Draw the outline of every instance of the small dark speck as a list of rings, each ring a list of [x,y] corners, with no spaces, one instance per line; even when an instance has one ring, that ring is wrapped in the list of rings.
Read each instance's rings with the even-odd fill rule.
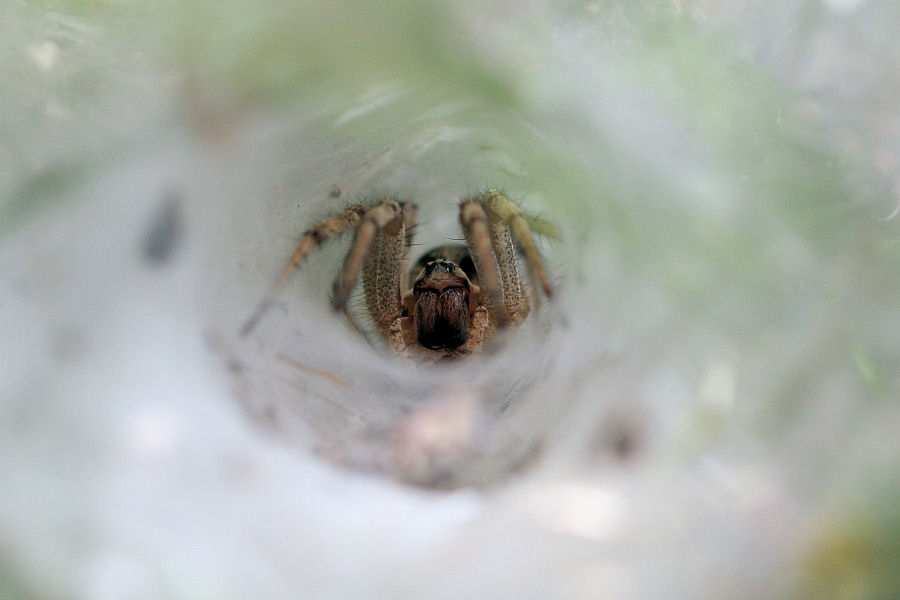
[[[183,219],[180,195],[174,192],[169,192],[165,196],[161,206],[157,209],[151,224],[144,237],[141,247],[143,257],[152,264],[161,265],[170,261],[183,235]]]
[[[633,456],[637,451],[639,447],[639,442],[637,438],[636,432],[624,428],[617,432],[612,441],[612,447],[615,455],[620,459],[627,459]]]
[[[330,197],[334,198],[338,198],[340,197],[342,192],[337,184],[333,184],[331,188],[329,193]]]
[[[611,455],[616,459],[622,461],[628,461],[640,453],[645,444],[645,425],[637,415],[619,415],[611,418],[600,427],[596,434],[592,444],[593,453],[604,455]]]

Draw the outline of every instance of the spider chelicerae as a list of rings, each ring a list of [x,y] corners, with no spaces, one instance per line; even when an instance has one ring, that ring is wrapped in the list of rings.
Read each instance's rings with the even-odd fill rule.
[[[553,293],[546,267],[533,239],[533,229],[542,234],[550,234],[551,228],[546,222],[528,217],[500,190],[492,189],[461,201],[459,207],[459,218],[466,244],[449,244],[430,249],[409,269],[408,254],[417,218],[416,204],[386,199],[371,205],[355,204],[342,213],[324,219],[306,231],[288,263],[264,300],[242,329],[244,335],[248,334],[272,304],[278,292],[295,269],[304,261],[311,250],[336,235],[355,229],[355,238],[333,285],[332,306],[355,323],[347,309],[347,301],[361,273],[366,307],[378,333],[398,355],[426,362],[463,357],[478,352],[498,331],[521,323],[531,311],[530,286],[537,305],[540,289],[549,299]],[[519,273],[518,252],[523,255],[533,286],[526,285]]]

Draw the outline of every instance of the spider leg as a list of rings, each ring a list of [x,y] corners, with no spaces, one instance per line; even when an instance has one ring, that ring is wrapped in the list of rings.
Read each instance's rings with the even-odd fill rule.
[[[491,243],[496,257],[501,278],[504,298],[504,308],[510,322],[515,323],[521,322],[530,313],[530,303],[528,295],[519,273],[519,264],[516,249],[507,223],[494,211],[485,208],[490,224]],[[484,196],[480,196],[475,199],[483,202]]]
[[[408,358],[407,348],[414,342],[416,335],[411,316],[403,316],[404,301],[408,301],[411,296],[408,263],[408,255],[417,222],[417,205],[410,203],[401,203],[401,220],[402,228],[396,229],[390,224],[384,228],[376,241],[380,248],[371,254],[364,267],[364,282],[368,309],[382,336],[397,354]],[[382,257],[377,263],[375,257]]]
[[[409,256],[409,249],[413,243],[417,221],[417,205],[410,203],[404,203],[402,207],[405,232],[404,250],[400,267],[400,280],[399,285],[401,295],[410,289]]]
[[[367,301],[373,317],[378,321],[378,317],[375,313],[381,310],[383,305],[399,307],[399,270],[405,239],[403,217],[399,203],[394,200],[386,200],[366,211],[357,227],[353,244],[344,261],[342,269],[333,285],[332,306],[337,310],[342,311],[365,263],[367,265],[365,286]],[[376,302],[376,311],[371,310],[370,293],[383,288],[386,280],[393,280],[393,294]],[[394,245],[399,246],[398,250],[393,249]],[[369,279],[369,274],[373,274],[373,279]]]
[[[411,225],[415,222],[417,209],[414,204],[394,202],[398,211],[393,218],[378,230],[365,259],[362,270],[366,305],[369,313],[382,336],[389,341],[391,327],[402,311],[401,304],[404,266],[408,249],[408,240]]]
[[[354,205],[343,213],[324,219],[305,232],[289,261],[254,312],[241,328],[240,335],[245,336],[252,332],[262,317],[271,307],[277,295],[296,268],[298,268],[311,250],[330,238],[358,226],[362,217],[367,211],[366,207],[359,205]]]
[[[460,204],[460,221],[469,250],[477,271],[480,285],[486,304],[497,321],[501,325],[505,325],[509,317],[504,309],[502,282],[492,244],[489,219],[482,205],[475,199],[467,199]]]
[[[547,298],[552,298],[553,293],[546,267],[535,245],[531,230],[525,218],[517,206],[504,194],[498,190],[492,188],[479,197],[488,213],[506,223],[514,241],[524,254],[530,273],[531,277],[535,284],[540,286]],[[539,297],[535,293],[535,298]]]

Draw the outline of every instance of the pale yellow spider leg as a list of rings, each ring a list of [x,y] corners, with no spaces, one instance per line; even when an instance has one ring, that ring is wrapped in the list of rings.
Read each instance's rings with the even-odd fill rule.
[[[401,296],[404,273],[404,263],[407,252],[407,241],[409,234],[409,224],[407,219],[415,219],[415,205],[402,204],[399,213],[376,233],[363,264],[362,270],[365,298],[368,311],[379,331],[385,339],[389,339],[391,324],[401,313]]]
[[[477,271],[480,287],[484,295],[485,303],[499,324],[504,326],[507,321],[507,315],[503,307],[503,291],[501,287],[502,283],[495,255],[492,246],[489,221],[484,209],[478,201],[470,199],[462,202],[460,206],[460,221],[469,250]]]
[[[386,200],[366,211],[357,227],[353,244],[345,259],[341,272],[335,280],[333,285],[332,306],[337,310],[343,310],[370,251],[377,234],[390,223],[402,215],[399,204],[393,200]],[[399,274],[398,272],[397,287],[397,295],[399,296]],[[402,231],[402,217],[397,227]]]
[[[240,334],[245,336],[252,332],[264,314],[269,310],[278,294],[295,269],[297,269],[312,249],[322,244],[325,240],[342,233],[357,226],[367,209],[361,205],[354,205],[343,213],[325,219],[306,231],[290,259],[275,282],[257,308],[241,329]]]
[[[526,220],[516,205],[504,194],[500,190],[492,189],[484,193],[480,198],[488,212],[494,213],[507,224],[514,240],[523,253],[535,284],[540,286],[546,296],[552,298],[553,290],[545,264],[537,249],[530,229]]]
[[[504,300],[504,308],[511,323],[518,323],[526,318],[530,310],[530,303],[527,292],[519,274],[519,263],[516,248],[513,242],[508,225],[497,213],[491,210],[486,210],[490,224],[491,240],[501,276]]]

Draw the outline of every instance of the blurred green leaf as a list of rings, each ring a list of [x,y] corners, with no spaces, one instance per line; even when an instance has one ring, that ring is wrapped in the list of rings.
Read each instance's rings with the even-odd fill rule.
[[[73,157],[70,161],[57,163],[38,172],[21,183],[12,193],[8,201],[0,207],[0,235],[7,234],[27,221],[36,217],[70,194],[86,181],[89,173],[88,165]]]

